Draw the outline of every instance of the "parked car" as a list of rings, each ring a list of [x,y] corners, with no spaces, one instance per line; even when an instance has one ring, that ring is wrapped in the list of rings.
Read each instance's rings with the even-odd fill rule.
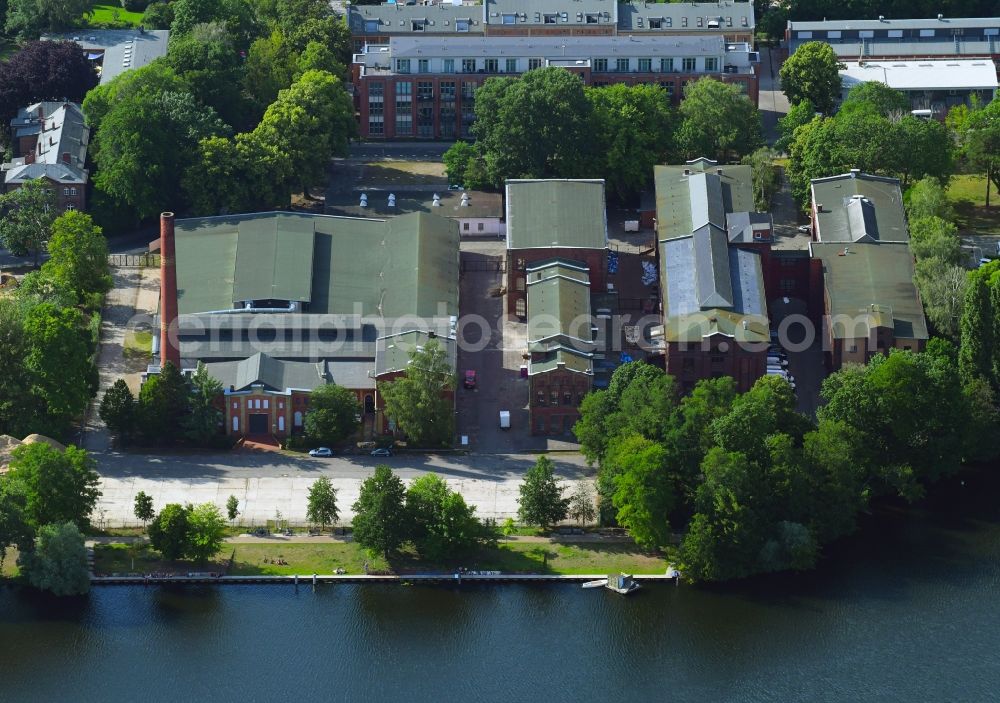
[[[805,224],[807,225],[801,225],[796,228],[799,232],[801,232],[806,233],[811,232],[811,225]]]
[[[451,184],[447,187],[449,191],[464,191],[464,186],[456,184]]]
[[[787,359],[782,356],[768,354],[767,359],[767,363],[770,367],[772,365],[784,367],[788,365]]]
[[[475,389],[477,384],[477,378],[475,370],[466,370],[463,384],[465,389]]]
[[[385,457],[392,456],[392,449],[385,447],[377,448],[371,451],[370,455],[374,457]]]
[[[333,456],[333,452],[330,448],[324,447],[319,447],[313,449],[308,452],[310,456],[315,457],[329,457]]]

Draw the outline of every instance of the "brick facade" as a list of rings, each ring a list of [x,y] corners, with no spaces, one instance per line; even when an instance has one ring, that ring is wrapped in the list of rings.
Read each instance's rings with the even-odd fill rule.
[[[536,262],[560,258],[582,262],[589,268],[590,288],[592,292],[601,292],[607,289],[607,249],[548,248],[508,249],[506,309],[507,314],[522,318],[526,317],[527,286],[526,281],[526,268]]]
[[[579,406],[583,398],[592,388],[592,376],[563,369],[555,369],[529,377],[529,412],[531,435],[560,435],[568,432],[580,417]]]
[[[738,392],[747,392],[766,371],[766,347],[758,351],[752,351],[734,343],[731,338],[718,334],[710,337],[701,344],[683,344],[675,342],[667,343],[664,361],[666,372],[677,379],[683,393],[689,393],[694,387],[698,380],[726,376],[734,377]]]

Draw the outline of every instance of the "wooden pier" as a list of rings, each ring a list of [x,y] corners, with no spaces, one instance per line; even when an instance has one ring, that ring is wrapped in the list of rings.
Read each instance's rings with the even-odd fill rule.
[[[201,574],[150,576],[91,576],[91,585],[148,585],[171,584],[265,584],[310,585],[321,583],[347,584],[364,583],[404,584],[485,583],[501,584],[508,583],[576,583],[608,578],[606,574],[586,575],[511,574],[495,573],[477,573],[466,572],[449,574],[375,575],[353,574],[309,574],[270,576],[263,575],[251,576],[236,576]],[[645,582],[673,581],[676,577],[669,573],[659,574],[633,575],[633,580]]]

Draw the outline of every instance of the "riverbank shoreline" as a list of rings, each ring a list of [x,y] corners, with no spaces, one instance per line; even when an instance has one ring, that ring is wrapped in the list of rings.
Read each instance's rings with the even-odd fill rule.
[[[282,576],[238,576],[199,574],[163,576],[159,577],[143,576],[91,576],[91,586],[126,585],[149,586],[171,584],[207,584],[230,585],[244,584],[309,585],[336,583],[347,584],[436,584],[487,583],[491,584],[538,583],[580,583],[607,578],[609,574],[577,574],[569,575],[547,574],[512,574],[466,572],[450,574],[412,574],[408,575],[380,574],[317,574]],[[641,582],[676,581],[680,578],[669,570],[663,574],[630,574],[634,580]]]

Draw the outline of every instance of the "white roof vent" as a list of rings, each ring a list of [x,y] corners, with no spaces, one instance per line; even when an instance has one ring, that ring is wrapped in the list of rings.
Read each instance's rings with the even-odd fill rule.
[[[435,193],[434,193],[432,202],[432,206],[435,207],[441,207],[440,196],[439,194]]]
[[[396,197],[394,194],[390,193],[388,197],[388,207],[392,208],[396,206]]]

